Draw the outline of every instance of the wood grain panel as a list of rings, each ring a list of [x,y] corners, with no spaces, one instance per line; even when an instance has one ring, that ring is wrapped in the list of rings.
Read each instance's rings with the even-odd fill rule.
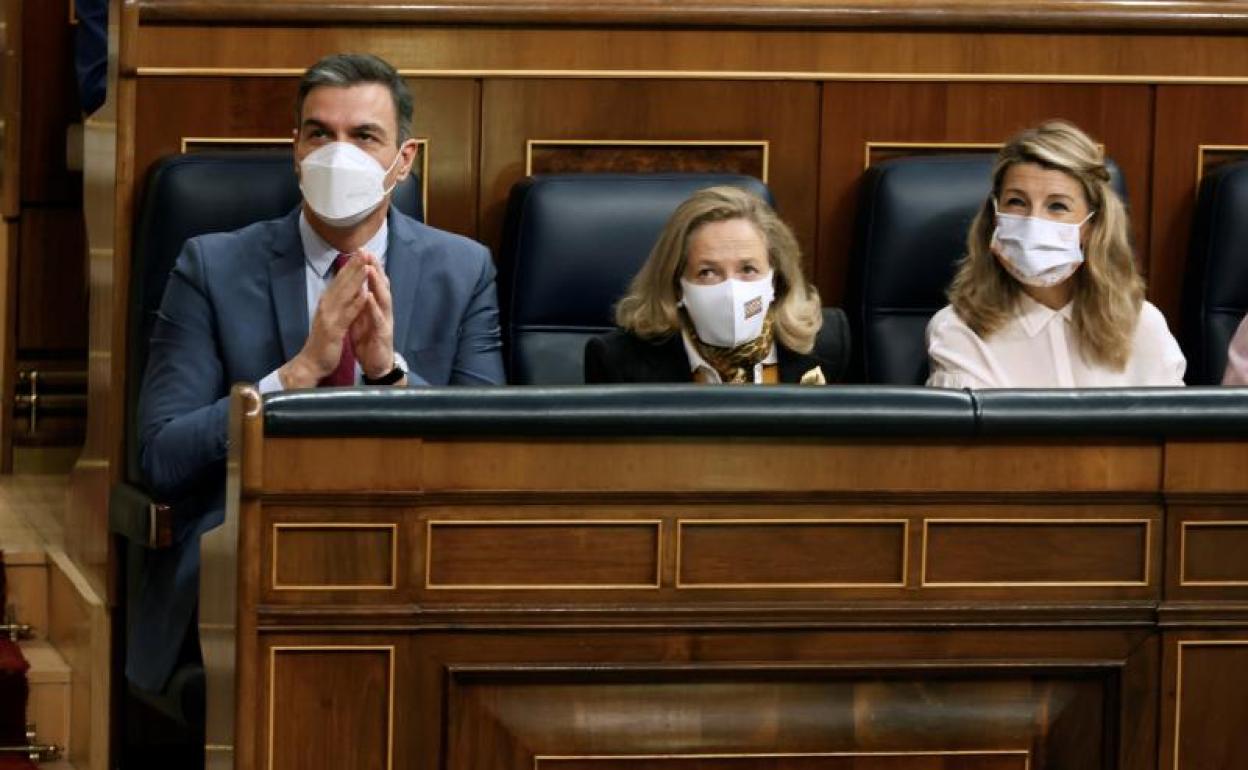
[[[867,143],[1002,143],[1019,130],[1051,118],[1067,118],[1105,145],[1108,154],[1119,164],[1126,180],[1140,271],[1147,275],[1149,259],[1150,166],[1152,95],[1147,86],[1086,84],[992,83],[825,83],[823,90],[822,151],[819,196],[819,232],[816,282],[826,305],[843,302],[857,201],[857,187]],[[846,105],[870,105],[870,109],[847,109]]]
[[[686,141],[668,142],[659,140],[623,141],[586,139],[582,140],[529,140],[526,156],[526,174],[591,173],[735,173],[753,176],[765,182],[769,179],[767,142]]]
[[[1091,669],[1080,674],[1037,666],[1026,671],[1004,668],[991,673],[935,663],[922,671],[801,668],[791,669],[736,665],[704,669],[569,667],[557,672],[498,667],[495,672],[453,672],[450,684],[451,721],[447,767],[457,770],[532,766],[556,768],[651,768],[859,768],[886,769],[965,768],[1100,769],[1106,749],[1105,708],[1112,700],[1113,668]]]
[[[1153,165],[1152,238],[1150,252],[1159,258],[1149,271],[1150,298],[1173,322],[1179,309],[1201,158],[1200,145],[1248,145],[1248,86],[1181,86],[1163,85],[1156,88],[1156,115]]]
[[[713,31],[675,28],[597,28],[494,26],[475,28],[451,25],[357,25],[239,26],[178,24],[144,26],[122,68],[280,68],[301,71],[321,56],[338,51],[369,50],[405,70],[483,76],[499,71],[550,71],[558,75],[629,71],[668,75],[683,72],[701,77],[777,76],[822,79],[875,77],[891,81],[912,76],[1033,79],[1083,80],[1134,76],[1147,83],[1170,77],[1243,77],[1248,71],[1248,55],[1240,35],[1130,34],[1119,33],[1064,35],[973,30],[939,31],[905,29],[865,30],[722,29]]]
[[[923,579],[924,585],[1046,585],[1065,586],[1146,585],[1150,578],[1150,521],[1032,520],[926,520]]]
[[[284,590],[301,589],[324,590],[361,588],[390,590],[397,587],[395,572],[398,546],[398,529],[396,524],[355,524],[333,521],[322,523],[275,523],[272,527],[272,571],[271,588]]]
[[[1248,561],[1245,557],[1248,552],[1248,510],[1242,510],[1243,519],[1224,521],[1185,521],[1181,522],[1180,559],[1180,583],[1185,586],[1196,585],[1231,586],[1248,587]]]
[[[1125,6],[1104,0],[1083,0],[1076,9],[1057,4],[1041,5],[1024,14],[986,0],[957,0],[881,7],[867,0],[840,0],[802,3],[756,0],[732,3],[698,0],[677,5],[643,4],[618,0],[586,4],[572,0],[457,2],[428,2],[417,5],[388,4],[383,6],[369,0],[345,0],[328,5],[310,0],[272,0],[262,5],[244,0],[148,0],[143,5],[143,21],[320,22],[367,22],[528,24],[641,24],[710,26],[887,26],[973,26],[979,28],[1038,28],[1083,30],[1089,27],[1138,28],[1147,30],[1248,28],[1248,13],[1214,2],[1156,2],[1144,7]]]
[[[374,770],[393,766],[394,678],[394,648],[344,645],[340,647],[275,647],[270,650],[268,735],[269,745],[266,767],[275,770]]]
[[[713,444],[658,439],[487,441],[428,440],[424,442],[423,479],[427,490],[698,491],[784,490],[794,492],[825,490],[896,492],[942,491],[1021,492],[1155,492],[1161,473],[1159,447],[1127,444],[1079,445],[988,443],[961,445],[867,441],[845,444],[793,438],[785,440],[716,440]],[[326,452],[316,457],[302,450],[298,476],[313,477],[332,466],[337,454]],[[393,489],[396,478],[377,482]],[[385,458],[387,449],[374,452]]]
[[[152,162],[164,155],[179,152],[184,137],[290,137],[294,126],[294,104],[300,71],[287,77],[194,77],[140,80],[137,94],[135,156],[137,177],[141,179]],[[415,105],[413,134],[429,139],[429,204],[426,218],[430,224],[472,237],[476,237],[477,155],[479,85],[472,80],[407,80]]]
[[[751,140],[769,142],[770,187],[782,216],[793,228],[810,264],[815,243],[815,194],[817,179],[812,160],[818,157],[818,86],[812,83],[764,83],[614,80],[485,80],[482,97],[481,232],[484,242],[497,248],[508,191],[524,175],[526,144],[530,139],[667,140],[686,142]],[[723,170],[736,170],[734,161]]]
[[[1165,491],[1170,494],[1207,493],[1248,493],[1248,475],[1243,472],[1248,466],[1248,443],[1232,441],[1169,441],[1165,448]]]
[[[1248,640],[1220,639],[1180,639],[1173,644],[1173,707],[1167,706],[1172,718],[1163,723],[1167,729],[1163,742],[1162,760],[1159,766],[1168,770],[1185,770],[1189,768],[1230,768],[1240,766],[1248,755],[1248,732],[1242,728],[1248,721],[1248,700],[1243,696],[1248,690]],[[1168,756],[1164,750],[1170,746],[1174,752]]]
[[[19,357],[72,356],[82,361],[80,367],[85,368],[87,341],[87,294],[85,225],[81,207],[61,206],[26,206],[23,210],[20,232],[20,250],[17,274],[17,341]]]
[[[428,527],[427,588],[481,588],[504,589],[531,588],[657,588],[659,583],[660,545],[660,526],[658,521],[491,521],[430,521]]]
[[[682,587],[764,587],[903,586],[906,581],[907,521],[763,520],[685,520],[679,522],[677,584]]]
[[[263,449],[264,484],[267,490],[278,492],[295,492],[368,490],[372,491],[417,490],[422,487],[422,441],[416,438],[393,440],[361,438],[338,438],[327,441],[313,442],[292,439],[272,439],[265,442]],[[344,472],[343,458],[351,458],[350,472]]]
[[[82,173],[68,170],[66,161],[67,131],[70,124],[81,122],[81,109],[74,69],[74,28],[68,24],[69,2],[52,2],[22,3],[20,30],[10,25],[7,35],[21,35],[21,76],[22,100],[20,136],[22,157],[21,196],[23,204],[44,205],[55,203],[75,207],[81,217]]]

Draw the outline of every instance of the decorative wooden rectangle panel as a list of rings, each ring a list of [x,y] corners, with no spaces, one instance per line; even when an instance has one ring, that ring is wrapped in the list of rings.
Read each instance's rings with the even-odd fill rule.
[[[449,671],[446,770],[494,770],[499,767],[562,770],[863,770],[1104,770],[1109,754],[1119,669],[1111,665],[1074,670],[1034,664],[988,668],[965,662],[856,671],[842,667],[771,667],[754,663],[707,666],[572,666],[553,671],[501,665],[491,671]]]
[[[429,521],[427,531],[426,587],[433,589],[530,589],[543,588],[618,589],[659,588],[660,522],[651,520],[482,520],[478,521]]]
[[[782,587],[799,588],[904,586],[906,580],[907,520],[823,520],[805,519],[783,520],[742,519],[738,520],[682,520],[678,522],[677,587],[709,588]]]
[[[1206,145],[1202,144],[1197,147],[1197,184],[1201,181],[1204,175],[1224,164],[1248,159],[1248,145]]]
[[[884,770],[1030,770],[1030,752],[1026,750],[1001,750],[995,751],[837,752],[833,753],[788,754],[784,753],[601,756],[581,757],[535,757],[535,767],[539,770],[713,770]]]
[[[764,140],[624,140],[602,139],[559,140],[531,139],[526,144],[526,175],[560,173],[733,173],[753,176],[766,183],[768,179],[768,142]]]
[[[276,646],[270,649],[268,692],[268,770],[379,770],[393,767],[394,687],[394,648],[390,646],[347,646]]]
[[[317,522],[313,523],[274,523],[272,535],[272,562],[271,587],[275,590],[354,590],[365,589],[386,590],[396,588],[398,541],[398,526],[393,523],[376,523]]]
[[[924,522],[922,581],[924,586],[1068,586],[1143,586],[1149,583],[1151,523],[1148,519],[929,519]]]
[[[1173,770],[1243,767],[1248,754],[1248,702],[1248,640],[1179,640],[1178,644],[1175,692],[1174,745]]]
[[[1248,586],[1248,521],[1185,521],[1181,523],[1180,564],[1180,586]]]

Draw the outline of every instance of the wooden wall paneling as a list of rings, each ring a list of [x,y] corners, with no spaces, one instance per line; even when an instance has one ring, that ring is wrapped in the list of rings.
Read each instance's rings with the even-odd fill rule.
[[[823,86],[821,171],[819,191],[819,229],[815,279],[826,304],[839,304],[844,300],[859,181],[863,169],[867,142],[903,142],[925,144],[1001,143],[1020,130],[1050,118],[1067,118],[1104,144],[1109,155],[1120,165],[1126,179],[1140,270],[1146,274],[1149,266],[1150,158],[1153,99],[1149,86],[1139,85],[1014,83],[881,83],[825,82]]]
[[[485,76],[500,72],[538,76],[543,71],[562,74],[615,72],[618,78],[632,72],[666,75],[681,71],[703,77],[766,76],[770,73],[818,79],[868,76],[891,81],[907,74],[936,80],[1000,78],[1004,80],[1030,75],[1067,80],[1130,77],[1146,83],[1162,78],[1243,78],[1248,71],[1248,56],[1239,33],[1193,35],[1153,30],[1152,34],[1121,32],[1066,34],[969,29],[925,30],[910,28],[797,30],[768,28],[707,29],[663,27],[581,27],[532,24],[465,26],[445,23],[372,25],[318,24],[309,19],[284,25],[244,25],[181,23],[145,24],[131,64],[143,68],[280,68],[299,71],[318,57],[334,51],[366,49],[413,73],[441,71]]]
[[[87,279],[85,273],[86,249],[85,226],[81,208],[62,206],[29,206],[24,208],[21,228],[18,276],[17,343],[19,354],[28,357],[66,355],[84,356],[87,344]]]
[[[815,239],[815,197],[818,148],[818,89],[814,83],[560,79],[485,79],[482,96],[482,121],[480,227],[481,239],[497,251],[509,189],[524,176],[527,141],[537,139],[624,140],[671,140],[690,143],[690,155],[706,152],[696,146],[699,141],[768,141],[769,183],[781,215],[793,228],[810,265]],[[679,170],[662,168],[663,158],[637,155],[638,170]],[[670,161],[680,165],[679,159],[667,156]]]
[[[1243,557],[1248,551],[1248,504],[1198,504],[1187,502],[1168,506],[1166,558],[1165,598],[1172,601],[1248,600],[1248,563]]]
[[[1248,698],[1243,697],[1248,690],[1248,635],[1239,630],[1224,632],[1177,631],[1164,634],[1163,692],[1161,712],[1160,750],[1157,765],[1158,770],[1188,770],[1194,768],[1228,768],[1241,766],[1248,753],[1248,732],[1242,728],[1248,721]]]
[[[69,22],[69,2],[25,2],[21,19],[23,37],[22,68],[23,92],[21,144],[24,164],[28,172],[21,177],[21,196],[24,203],[71,203],[80,205],[82,197],[82,173],[68,170],[66,162],[67,129],[70,124],[81,122],[81,114],[74,65],[74,28]]]
[[[298,76],[281,77],[226,77],[140,78],[138,82],[136,152],[135,162],[138,179],[142,179],[151,163],[163,155],[180,152],[183,138],[254,138],[288,139],[294,127],[294,104],[298,83]],[[478,104],[479,84],[472,80],[407,80],[415,103],[413,135],[428,138],[430,178],[427,222],[438,227],[476,237]]]
[[[1156,257],[1148,274],[1151,298],[1173,322],[1179,310],[1190,238],[1190,230],[1201,172],[1201,146],[1244,147],[1248,154],[1248,85],[1224,86],[1186,86],[1161,84],[1156,89],[1156,125],[1153,155],[1152,252]],[[1224,159],[1224,152],[1207,153],[1206,162]]]

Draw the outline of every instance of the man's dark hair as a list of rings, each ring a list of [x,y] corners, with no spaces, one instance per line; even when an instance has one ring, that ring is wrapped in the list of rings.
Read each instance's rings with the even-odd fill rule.
[[[380,58],[370,54],[332,54],[319,60],[304,73],[299,86],[295,107],[296,127],[301,125],[303,104],[311,89],[324,86],[337,87],[348,87],[360,84],[377,83],[389,88],[394,106],[397,123],[396,144],[400,145],[411,137],[411,126],[413,114],[413,100],[404,80],[392,66]]]

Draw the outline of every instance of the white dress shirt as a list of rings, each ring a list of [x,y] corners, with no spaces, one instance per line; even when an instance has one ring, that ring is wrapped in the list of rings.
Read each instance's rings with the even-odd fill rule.
[[[309,324],[314,316],[321,297],[325,291],[332,277],[329,273],[339,251],[318,235],[309,224],[305,214],[301,210],[298,223],[300,237],[305,257],[305,282]],[[384,273],[388,240],[388,221],[383,219],[381,226],[374,235],[362,248],[375,256]],[[273,370],[258,383],[258,389],[262,394],[284,390],[277,370]],[[355,378],[356,385],[362,382],[362,372],[357,360]],[[402,368],[406,369],[405,363],[398,363]]]
[[[699,354],[693,341],[688,331],[682,328],[682,339],[690,366],[691,374],[696,375],[701,374],[699,381],[708,384],[724,384],[721,375]],[[778,353],[774,341],[771,349],[766,357],[759,363],[754,365],[753,382],[760,385],[763,381],[763,366],[778,364]]]
[[[1228,349],[1228,360],[1222,384],[1228,386],[1248,386],[1248,316],[1247,314],[1238,327]]]
[[[1120,372],[1086,360],[1080,351],[1072,319],[1071,303],[1055,311],[1021,293],[1013,318],[984,341],[947,305],[932,318],[927,327],[927,344],[930,366],[929,386],[953,388],[1067,388],[1134,386],[1182,386],[1186,362],[1160,311],[1147,301],[1142,305],[1126,367]]]

